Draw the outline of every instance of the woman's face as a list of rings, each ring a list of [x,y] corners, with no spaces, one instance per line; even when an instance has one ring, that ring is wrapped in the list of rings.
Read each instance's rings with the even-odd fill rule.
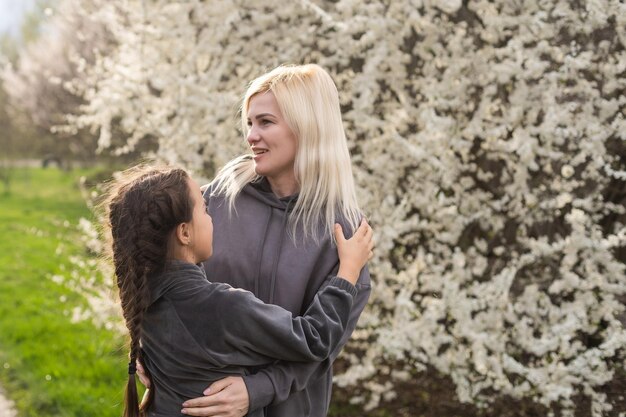
[[[277,184],[280,188],[296,190],[297,184],[294,171],[294,165],[297,148],[297,139],[289,127],[280,110],[279,106],[273,93],[269,92],[260,93],[252,97],[249,102],[248,117],[247,121],[249,129],[247,140],[254,154],[255,172],[259,175],[267,177],[273,188]]]
[[[190,249],[194,258],[194,263],[202,262],[211,257],[213,250],[212,246],[213,230],[212,218],[208,213],[205,201],[202,195],[201,189],[193,179],[189,178],[188,182],[191,194],[193,205],[193,212],[192,219],[190,223],[191,239]]]

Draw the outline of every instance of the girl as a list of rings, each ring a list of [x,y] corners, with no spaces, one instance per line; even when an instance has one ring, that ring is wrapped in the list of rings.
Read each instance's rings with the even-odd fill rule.
[[[196,265],[212,255],[212,222],[198,185],[182,169],[139,167],[125,172],[110,187],[106,207],[113,262],[124,316],[130,335],[130,353],[129,372],[124,417],[144,415],[159,417],[181,415],[180,404],[186,399],[199,395],[207,384],[228,375],[246,374],[246,367],[270,363],[275,359],[295,361],[317,361],[325,359],[337,345],[347,324],[356,289],[354,285],[372,250],[371,228],[364,221],[353,238],[345,241],[339,225],[335,230],[341,264],[338,272],[317,295],[302,317],[296,317],[280,307],[265,304],[246,291],[237,290],[226,284],[208,282],[204,270]],[[152,380],[152,387],[144,404],[139,411],[135,379],[135,361],[141,361]],[[240,258],[256,255],[239,251]]]

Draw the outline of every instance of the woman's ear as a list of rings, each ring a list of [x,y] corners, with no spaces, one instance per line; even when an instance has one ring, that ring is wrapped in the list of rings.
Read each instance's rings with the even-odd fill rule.
[[[186,246],[191,243],[191,231],[188,223],[184,222],[185,223],[181,223],[176,227],[175,232],[176,239],[181,245]]]

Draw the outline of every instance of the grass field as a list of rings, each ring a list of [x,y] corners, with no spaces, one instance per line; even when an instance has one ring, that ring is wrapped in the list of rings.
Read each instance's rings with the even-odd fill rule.
[[[67,172],[51,169],[28,168],[12,170],[10,192],[0,190],[0,381],[16,404],[20,417],[40,416],[53,417],[57,416],[104,417],[121,415],[122,390],[126,379],[126,352],[123,339],[113,331],[97,327],[88,320],[72,322],[72,313],[86,306],[86,300],[56,278],[71,275],[72,266],[69,257],[86,256],[76,225],[81,217],[90,218],[90,213],[77,186],[79,177],[92,172],[78,170]]]

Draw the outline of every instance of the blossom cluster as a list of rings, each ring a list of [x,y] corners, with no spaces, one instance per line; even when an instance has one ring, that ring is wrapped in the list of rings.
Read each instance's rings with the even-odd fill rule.
[[[92,0],[96,13],[115,39],[116,48],[98,57],[72,85],[86,101],[80,112],[67,118],[71,126],[97,128],[100,149],[115,147],[119,153],[134,149],[143,141],[152,141],[155,156],[184,165],[204,178],[244,149],[236,112],[248,81],[279,64],[314,62],[329,70],[337,84],[361,202],[377,233],[377,254],[370,267],[374,282],[371,301],[343,358],[351,365],[335,382],[355,386],[366,409],[393,397],[393,384],[430,367],[454,380],[459,400],[484,404],[498,395],[529,399],[573,413],[575,395],[589,396],[593,416],[605,414],[613,407],[601,390],[625,364],[626,234],[626,30],[626,5],[618,0],[559,1],[469,0],[329,1],[226,0],[218,2],[160,0],[115,2]],[[113,136],[118,128],[127,135],[120,145]]]
[[[55,131],[54,127],[61,123],[66,113],[73,111],[82,99],[72,88],[70,81],[80,76],[86,68],[91,65],[96,50],[105,49],[113,40],[107,36],[106,24],[90,19],[90,8],[75,2],[60,2],[57,14],[53,14],[51,9],[47,9],[46,17],[49,21],[42,22],[45,32],[39,39],[23,46],[18,62],[5,64],[0,72],[0,79],[14,106],[27,112],[35,125]]]

